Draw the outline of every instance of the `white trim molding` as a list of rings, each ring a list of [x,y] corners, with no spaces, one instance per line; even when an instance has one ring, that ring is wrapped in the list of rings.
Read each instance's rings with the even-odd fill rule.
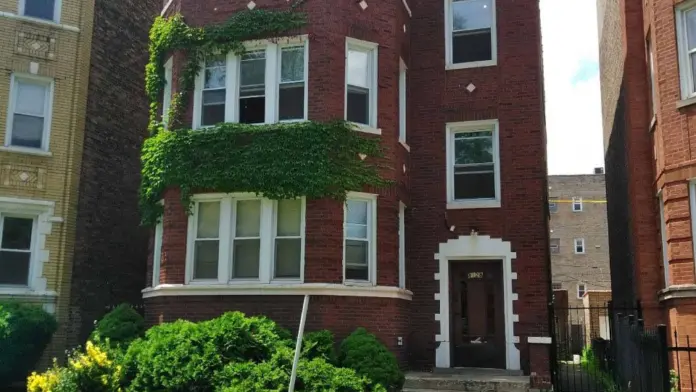
[[[412,301],[412,292],[401,288],[385,286],[369,286],[316,283],[298,284],[255,284],[233,285],[197,285],[165,284],[142,290],[143,298],[148,298],[172,296],[217,296],[280,295],[295,295],[332,296],[390,298]]]
[[[79,28],[75,26],[58,23],[52,21],[35,18],[22,15],[19,15],[9,12],[0,11],[0,17],[6,17],[4,18],[19,20],[39,24],[57,29],[78,33],[81,32]]]
[[[435,341],[439,343],[436,352],[436,368],[451,368],[450,309],[450,283],[449,268],[451,262],[484,261],[501,261],[503,272],[506,355],[506,370],[520,370],[520,351],[514,344],[519,343],[519,337],[514,336],[514,323],[519,321],[519,316],[513,313],[513,302],[519,297],[513,291],[512,281],[517,279],[517,273],[512,273],[512,263],[516,256],[512,249],[510,242],[481,235],[461,236],[456,239],[452,239],[439,245],[439,252],[434,255],[439,265],[439,272],[435,274],[435,280],[439,280],[439,293],[435,293],[435,300],[439,302],[439,313],[433,315],[440,325],[440,333],[435,335]]]

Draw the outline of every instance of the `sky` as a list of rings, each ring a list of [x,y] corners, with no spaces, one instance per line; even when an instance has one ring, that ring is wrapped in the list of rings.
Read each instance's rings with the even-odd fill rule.
[[[592,174],[594,167],[604,167],[603,150],[603,139],[599,74],[596,0],[541,0],[541,12],[544,59],[547,141],[549,174]]]

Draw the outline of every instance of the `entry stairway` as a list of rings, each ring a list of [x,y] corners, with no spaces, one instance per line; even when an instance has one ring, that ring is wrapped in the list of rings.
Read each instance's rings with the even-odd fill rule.
[[[530,381],[529,376],[523,376],[521,372],[489,369],[453,369],[437,369],[433,373],[417,372],[406,373],[406,380],[404,385],[403,392],[530,392]]]

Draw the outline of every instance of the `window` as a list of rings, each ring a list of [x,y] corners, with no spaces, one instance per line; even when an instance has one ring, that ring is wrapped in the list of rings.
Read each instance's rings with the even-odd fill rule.
[[[549,212],[552,213],[557,213],[558,211],[558,198],[549,198]]]
[[[19,286],[30,286],[30,270],[34,238],[35,227],[36,223],[34,218],[23,217],[8,215],[0,216],[0,285]]]
[[[552,254],[559,254],[560,252],[560,239],[558,238],[551,238],[550,241],[550,249]]]
[[[400,118],[399,125],[400,129],[399,136],[399,140],[404,143],[406,143],[406,129],[407,107],[407,69],[405,64],[402,59],[400,62],[399,87],[399,114]]]
[[[31,76],[25,76],[13,75],[11,81],[11,98],[5,144],[12,147],[48,150],[48,137],[50,129],[53,88],[53,80]]]
[[[303,280],[304,250],[304,214],[305,204],[303,199],[274,201],[260,198],[252,194],[237,194],[229,195],[206,194],[194,196],[195,204],[195,213],[188,219],[190,224],[187,276],[186,282],[245,283],[243,282],[269,283],[282,280],[299,281]]]
[[[573,197],[572,200],[572,211],[575,212],[582,212],[583,210],[583,199],[580,197]]]
[[[656,103],[657,105],[656,96],[656,79],[654,61],[654,56],[653,49],[651,45],[651,41],[649,39],[646,41],[646,45],[649,63],[648,64],[649,73],[650,81],[649,88],[650,86],[651,99],[650,103],[651,109],[651,114],[653,117],[656,113]]]
[[[585,252],[585,240],[582,238],[576,238],[574,240],[575,254],[584,254]]]
[[[586,285],[582,283],[579,283],[577,286],[577,298],[582,299],[584,296],[586,292]]]
[[[562,283],[552,283],[552,289],[555,290],[562,290]]]
[[[346,87],[345,110],[346,120],[361,125],[373,128],[377,127],[377,45],[372,43],[356,40],[351,38],[347,38],[346,71]]]
[[[161,221],[156,224],[153,245],[153,268],[152,283],[152,287],[157,287],[160,283],[161,256],[162,252],[163,228],[163,224]]]
[[[46,20],[58,22],[60,18],[60,14],[61,0],[20,0],[19,5],[19,10],[21,15]]]
[[[478,66],[495,65],[497,57],[495,0],[446,0],[446,46],[447,64],[456,68]]]
[[[676,20],[678,43],[682,99],[690,98],[696,95],[696,30],[696,3],[691,2],[684,2],[685,6],[681,6],[676,9]]]
[[[666,224],[665,217],[662,191],[660,191],[658,197],[660,220],[661,247],[662,252],[661,253],[663,266],[664,280],[664,287],[666,288],[670,286],[670,281],[669,277],[670,275],[669,262],[667,248]],[[696,211],[693,206],[696,206],[696,200],[694,192],[694,183],[690,183],[690,195],[691,211]],[[692,233],[695,228],[696,230],[695,222],[695,218],[692,214]]]
[[[208,59],[202,66],[204,70],[197,77],[194,98],[193,128],[210,126],[225,122],[235,122],[252,124],[273,123],[281,121],[295,121],[307,119],[307,47],[306,36],[282,39],[282,43],[265,41],[261,44],[250,45],[241,57],[231,53]]]
[[[165,84],[163,93],[162,116],[162,122],[166,125],[168,121],[169,109],[171,104],[172,94],[173,72],[173,58],[171,58],[164,64],[165,76]]]
[[[374,240],[376,220],[376,195],[350,193],[345,205],[344,234],[344,280],[346,281],[374,283],[375,273],[376,245]]]
[[[447,147],[448,163],[448,208],[489,208],[500,207],[500,165],[498,147],[498,124],[496,119],[488,121],[470,122],[448,124],[448,142]]]
[[[406,244],[405,239],[405,205],[400,202],[399,213],[399,288],[406,288],[406,279],[405,272],[406,274],[405,255],[405,248]]]

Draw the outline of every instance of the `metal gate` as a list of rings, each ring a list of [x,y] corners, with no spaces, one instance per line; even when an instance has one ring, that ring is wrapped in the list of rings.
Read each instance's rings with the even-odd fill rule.
[[[634,306],[616,308],[610,303],[604,306],[568,307],[550,306],[553,324],[552,376],[555,390],[562,392],[610,392],[629,391],[662,392],[662,375],[661,358],[666,351],[661,349],[658,335],[645,330],[637,320],[641,319],[640,303]],[[643,372],[660,374],[660,376],[640,376]]]

